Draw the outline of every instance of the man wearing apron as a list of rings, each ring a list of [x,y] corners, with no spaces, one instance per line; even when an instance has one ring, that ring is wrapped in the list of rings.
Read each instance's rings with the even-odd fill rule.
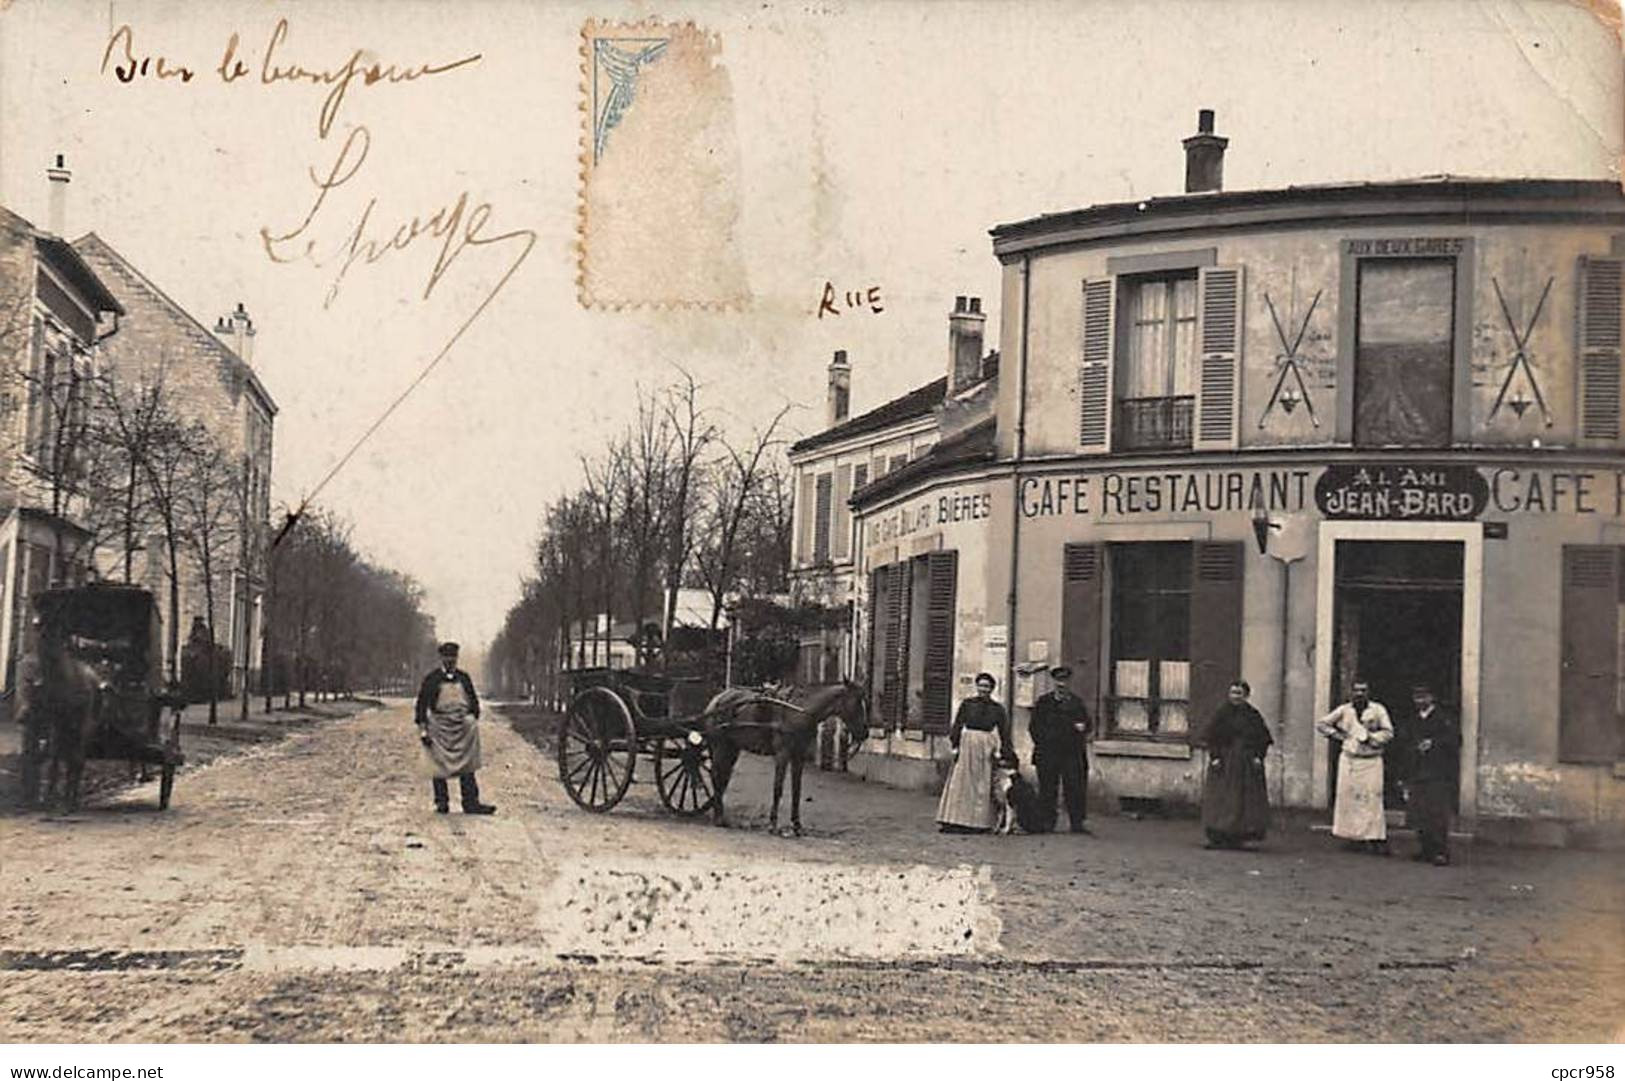
[[[496,807],[480,802],[475,774],[481,763],[478,726],[479,704],[470,675],[457,667],[458,645],[449,641],[438,647],[442,665],[428,674],[423,681],[417,700],[415,718],[421,741],[434,767],[433,790],[436,813],[446,814],[449,810],[448,777],[456,776],[459,781],[463,812],[470,814],[493,814]]]

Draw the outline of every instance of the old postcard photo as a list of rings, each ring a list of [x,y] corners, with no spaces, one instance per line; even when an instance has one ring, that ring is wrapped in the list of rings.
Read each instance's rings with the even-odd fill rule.
[[[0,1042],[12,1067],[39,1045],[304,1043],[1597,1044],[1625,1040],[1625,191],[1625,66],[1614,0],[963,0],[695,2],[0,0]]]

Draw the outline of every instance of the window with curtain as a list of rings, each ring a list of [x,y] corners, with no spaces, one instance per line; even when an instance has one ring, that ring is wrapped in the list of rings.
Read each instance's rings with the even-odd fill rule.
[[[1117,442],[1124,449],[1189,448],[1198,354],[1197,315],[1197,275],[1188,273],[1182,275],[1124,279],[1120,285],[1122,326],[1117,376]]]

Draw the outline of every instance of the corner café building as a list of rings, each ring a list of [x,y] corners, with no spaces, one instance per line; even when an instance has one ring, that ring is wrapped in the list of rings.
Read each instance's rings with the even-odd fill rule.
[[[929,785],[946,770],[948,723],[978,670],[996,673],[1026,762],[1029,706],[1047,687],[1041,667],[1065,661],[1097,721],[1091,796],[1196,803],[1205,759],[1192,742],[1236,676],[1247,678],[1276,739],[1266,769],[1277,806],[1328,808],[1338,750],[1311,727],[1363,675],[1403,726],[1413,680],[1429,680],[1463,724],[1459,809],[1467,828],[1548,839],[1625,829],[1625,560],[1625,464],[1621,455],[1621,316],[1625,197],[1612,182],[1441,180],[1227,193],[1213,191],[1092,208],[1000,226],[991,235],[1003,269],[1002,371],[995,416],[853,495],[859,542],[859,674],[868,676],[883,729],[852,768],[889,779]]]

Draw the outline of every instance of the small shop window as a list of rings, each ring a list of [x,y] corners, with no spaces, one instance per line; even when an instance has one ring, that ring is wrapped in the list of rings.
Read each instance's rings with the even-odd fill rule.
[[[1190,730],[1191,628],[1192,547],[1187,543],[1155,543],[1109,545],[1111,609],[1109,689],[1109,729],[1116,735],[1185,737]]]

